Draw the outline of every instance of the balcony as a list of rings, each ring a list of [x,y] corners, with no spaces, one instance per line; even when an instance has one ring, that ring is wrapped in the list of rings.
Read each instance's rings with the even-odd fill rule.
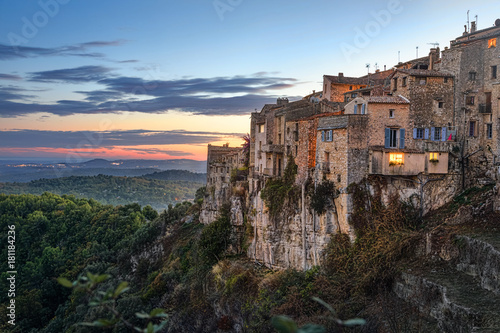
[[[491,114],[492,112],[492,105],[490,104],[479,104],[479,113],[487,114]]]
[[[370,174],[409,176],[414,176],[424,172],[431,174],[444,174],[448,173],[448,152],[438,152],[434,153],[426,152],[398,152],[376,151],[370,151],[370,157],[369,170]]]
[[[267,144],[262,147],[262,151],[268,153],[284,153],[284,147],[283,145],[271,144]]]

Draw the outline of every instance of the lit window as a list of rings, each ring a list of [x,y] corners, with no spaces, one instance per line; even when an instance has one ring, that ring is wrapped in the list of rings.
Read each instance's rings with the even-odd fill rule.
[[[389,161],[389,165],[403,165],[403,153],[390,153],[389,157],[390,157]]]
[[[435,152],[431,152],[429,155],[429,160],[432,162],[438,161],[439,159],[439,153]]]
[[[489,39],[488,42],[488,48],[496,47],[497,39],[498,38],[491,38],[493,39]]]

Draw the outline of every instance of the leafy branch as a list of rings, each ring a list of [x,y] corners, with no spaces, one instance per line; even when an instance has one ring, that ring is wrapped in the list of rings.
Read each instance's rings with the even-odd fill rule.
[[[325,333],[326,329],[324,326],[315,324],[307,324],[299,328],[293,319],[286,316],[276,316],[271,319],[273,327],[279,332],[282,333]],[[328,304],[322,300],[316,297],[311,298],[326,308],[331,314],[328,318],[334,322],[341,331],[343,327],[350,327],[361,326],[365,325],[366,321],[360,318],[349,319],[344,321],[338,318],[336,311]]]
[[[58,283],[67,288],[83,291],[90,296],[89,306],[102,307],[111,313],[111,319],[99,319],[92,322],[82,322],[78,325],[107,329],[105,328],[111,328],[121,323],[133,331],[145,333],[153,333],[158,332],[163,329],[167,322],[166,320],[161,321],[160,324],[154,324],[152,320],[168,317],[163,309],[154,309],[148,314],[144,312],[139,312],[135,314],[137,318],[147,320],[149,324],[144,328],[136,327],[119,312],[116,307],[118,298],[130,289],[126,281],[121,282],[115,289],[110,289],[106,291],[95,291],[97,286],[109,279],[110,275],[107,274],[97,275],[87,272],[86,276],[82,275],[76,280],[72,282],[65,278],[61,277],[57,279]]]

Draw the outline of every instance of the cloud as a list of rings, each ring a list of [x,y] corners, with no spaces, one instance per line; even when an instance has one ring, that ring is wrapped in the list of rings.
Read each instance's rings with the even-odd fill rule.
[[[44,71],[29,73],[30,77],[29,81],[42,82],[55,82],[74,83],[93,82],[101,80],[107,77],[106,76],[112,69],[107,67],[99,66],[82,66],[76,68]]]
[[[9,98],[0,101],[0,117],[13,117],[38,112],[44,112],[60,115],[108,113],[116,113],[124,111],[150,113],[162,113],[174,110],[206,115],[236,115],[247,114],[255,109],[259,109],[265,104],[275,103],[277,97],[276,92],[299,84],[296,79],[276,76],[263,76],[267,73],[259,73],[248,76],[218,77],[212,78],[186,78],[175,80],[148,80],[136,77],[117,76],[111,72],[110,68],[99,66],[84,66],[80,67],[31,73],[31,80],[45,82],[79,83],[90,82],[95,82],[102,85],[105,89],[92,91],[75,91],[86,96],[82,101],[61,100],[50,104],[22,103],[14,102]],[[292,99],[301,97],[287,96]]]
[[[244,134],[238,133],[227,133],[186,131],[180,130],[162,131],[140,130],[104,131],[55,131],[33,130],[6,130],[0,132],[0,148],[32,148],[36,147],[45,148],[87,149],[106,148],[122,146],[129,147],[137,146],[193,144],[205,144],[216,141],[223,141],[229,138],[240,137]],[[133,148],[141,150],[148,152],[141,148]],[[152,154],[154,150],[149,150]]]
[[[181,151],[170,150],[166,150],[154,148],[147,149],[145,148],[123,148],[123,150],[135,152],[146,155],[154,155],[162,153],[162,154],[166,154],[172,156],[189,156],[193,155],[192,153]]]
[[[27,95],[26,92],[31,92],[36,91],[38,90],[30,90],[21,88],[14,86],[0,86],[0,106],[2,103],[2,101],[13,100],[22,100],[26,101],[32,98],[33,98],[37,97],[34,95]],[[2,112],[0,109],[0,116]]]
[[[116,40],[114,41],[96,41],[51,48],[34,47],[22,46],[13,46],[0,43],[0,60],[5,60],[21,58],[30,58],[46,56],[73,56],[84,57],[101,58],[105,55],[101,53],[91,53],[86,51],[91,48],[99,47],[120,46],[128,41],[122,40]]]
[[[0,72],[0,80],[16,80],[14,81],[22,80],[22,77],[21,77],[17,75],[5,74],[1,74]]]

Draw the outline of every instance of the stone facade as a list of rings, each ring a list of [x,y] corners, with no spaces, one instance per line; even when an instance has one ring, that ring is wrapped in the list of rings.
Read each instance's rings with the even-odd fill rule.
[[[354,239],[354,231],[348,221],[353,210],[349,184],[362,183],[370,192],[379,194],[385,203],[395,196],[419,205],[422,213],[438,208],[448,202],[464,188],[480,183],[497,182],[496,190],[500,191],[500,80],[500,54],[495,42],[500,36],[500,26],[465,34],[451,42],[451,46],[442,52],[437,48],[431,49],[428,56],[397,64],[394,68],[358,78],[324,75],[323,80],[323,91],[309,95],[295,103],[281,98],[274,104],[265,105],[261,111],[251,115],[250,170],[248,181],[240,186],[249,188],[244,196],[232,197],[228,173],[239,161],[238,151],[222,153],[214,147],[209,147],[209,164],[207,176],[209,193],[201,215],[204,222],[211,222],[223,201],[230,202],[232,209],[232,224],[242,230],[245,221],[250,224],[253,234],[247,255],[270,267],[306,269],[321,263],[322,254],[332,235],[338,232],[347,233]],[[271,218],[260,194],[269,178],[281,177],[291,157],[297,166],[295,185],[300,193],[291,206],[277,218]],[[320,216],[310,208],[311,196],[315,188],[325,182],[332,182],[337,193],[330,198],[332,203]],[[500,192],[497,198],[497,209],[500,209]]]

